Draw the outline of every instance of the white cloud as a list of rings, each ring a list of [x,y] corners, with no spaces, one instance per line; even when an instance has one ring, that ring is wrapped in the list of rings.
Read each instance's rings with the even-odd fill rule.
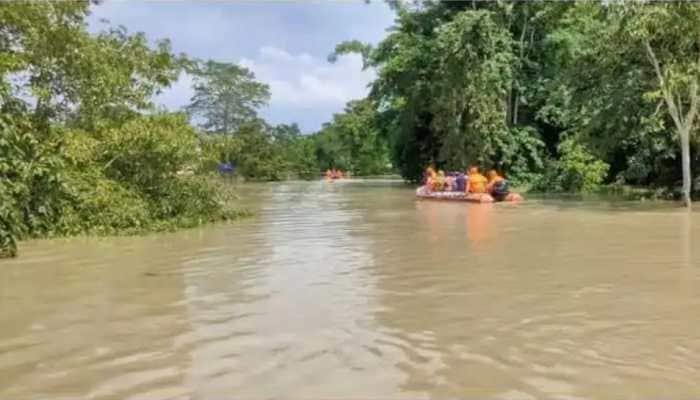
[[[254,72],[258,80],[266,83],[270,86],[271,94],[270,108],[285,107],[291,106],[304,109],[319,107],[342,107],[347,101],[363,97],[367,94],[367,86],[374,76],[372,71],[362,70],[362,61],[360,55],[353,55],[342,57],[334,64],[330,64],[326,60],[311,56],[307,53],[291,54],[285,50],[270,46],[261,47],[255,60],[245,59],[241,60],[239,64],[248,68]]]
[[[343,57],[335,64],[328,64],[325,57],[340,41],[356,39],[363,42],[376,43],[383,38],[395,15],[384,1],[373,1],[368,4],[361,0],[335,1],[216,1],[212,2],[182,1],[168,2],[107,0],[91,7],[92,14],[89,19],[90,30],[94,32],[106,27],[99,21],[105,17],[115,25],[124,25],[132,32],[143,31],[150,40],[161,38],[171,38],[174,52],[205,60],[211,59],[224,62],[240,62],[249,66],[260,80],[271,85],[272,95],[270,106],[260,112],[270,123],[285,123],[298,122],[305,132],[315,131],[336,112],[341,111],[346,100],[363,97],[373,73],[361,70],[360,58],[356,56]],[[178,109],[187,104],[192,94],[187,75],[155,99],[157,103],[172,109]]]
[[[255,73],[256,79],[269,85],[271,93],[271,98],[268,106],[261,113],[273,123],[285,123],[300,122],[304,129],[316,129],[321,122],[330,120],[333,113],[341,111],[348,101],[364,97],[368,91],[368,86],[375,74],[368,70],[363,71],[360,55],[343,56],[334,64],[306,53],[292,54],[284,50],[271,46],[262,46],[254,59],[241,59],[239,65],[246,67]],[[187,105],[193,94],[192,88],[193,78],[184,72],[173,85],[155,98],[156,103],[172,110],[178,110]],[[311,127],[302,113],[313,114],[317,121]]]

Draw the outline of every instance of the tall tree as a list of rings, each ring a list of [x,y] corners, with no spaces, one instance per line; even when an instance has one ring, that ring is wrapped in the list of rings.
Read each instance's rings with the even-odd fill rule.
[[[698,80],[700,73],[700,7],[696,2],[685,2],[664,3],[650,2],[623,4],[621,11],[622,44],[635,45],[644,51],[655,78],[656,89],[645,93],[649,99],[663,99],[667,113],[672,119],[681,147],[682,181],[683,200],[687,207],[691,207],[691,190],[692,183],[690,157],[690,146],[691,134],[695,134],[700,86]]]
[[[85,20],[89,10],[89,3],[85,1],[56,2],[37,1],[33,2],[10,2],[0,4],[0,95],[7,101],[24,102],[27,107],[33,108],[33,118],[42,124],[69,122],[82,128],[94,129],[99,120],[113,119],[118,116],[127,116],[152,107],[151,96],[168,85],[177,77],[180,67],[179,59],[172,54],[169,41],[158,41],[155,49],[151,48],[143,34],[128,34],[124,28],[112,28],[94,35],[87,31]],[[14,85],[8,84],[14,76]]]
[[[371,97],[377,107],[385,134],[390,140],[394,162],[406,179],[417,180],[428,163],[451,169],[460,169],[473,162],[522,170],[541,167],[542,144],[537,130],[529,126],[534,118],[517,118],[522,113],[518,107],[526,102],[529,87],[517,80],[532,63],[525,63],[525,57],[532,58],[526,48],[533,47],[535,24],[530,21],[541,17],[538,7],[508,3],[472,2],[441,2],[425,1],[413,6],[396,6],[398,17],[390,35],[373,49],[356,41],[340,43],[328,60],[334,61],[340,53],[356,52],[362,55],[366,65],[378,70],[378,76],[372,85]]]
[[[546,118],[569,127],[568,132],[589,145],[613,164],[613,169],[625,176],[638,179],[654,175],[667,185],[674,186],[680,169],[683,202],[689,206],[691,194],[691,143],[697,124],[700,65],[700,27],[700,5],[690,2],[676,2],[670,3],[621,1],[611,3],[579,2],[566,13],[559,26],[547,36],[553,51],[550,63],[561,68],[553,81],[560,86],[556,90],[552,85],[549,98],[540,112]],[[664,164],[679,157],[682,162],[670,174],[665,172]]]
[[[197,63],[192,72],[194,76],[194,94],[186,110],[199,124],[205,132],[230,134],[235,132],[244,124],[257,119],[257,110],[269,101],[270,93],[269,88],[266,84],[255,81],[254,73],[243,67],[234,64],[212,61]]]

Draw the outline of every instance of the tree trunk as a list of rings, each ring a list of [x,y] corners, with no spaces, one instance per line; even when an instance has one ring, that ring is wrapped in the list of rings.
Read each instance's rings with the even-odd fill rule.
[[[695,119],[697,114],[699,100],[698,88],[699,86],[697,78],[694,76],[688,88],[688,98],[690,104],[686,114],[684,116],[682,107],[683,103],[680,92],[673,93],[672,89],[668,86],[664,73],[653,49],[647,40],[645,46],[648,58],[654,68],[662,94],[667,105],[669,113],[677,129],[681,146],[682,158],[682,194],[684,206],[691,208],[691,180],[690,157],[690,133],[693,128]],[[700,57],[697,64],[700,65]]]
[[[691,207],[691,180],[690,157],[690,146],[689,133],[690,127],[686,126],[684,130],[679,133],[681,143],[682,159],[682,181],[683,183],[682,188],[684,205],[689,208]]]

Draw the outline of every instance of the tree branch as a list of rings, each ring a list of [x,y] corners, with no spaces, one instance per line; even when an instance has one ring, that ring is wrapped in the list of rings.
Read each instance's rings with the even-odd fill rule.
[[[694,120],[697,114],[698,96],[698,84],[697,77],[694,77],[689,89],[689,94],[691,102],[685,122],[691,131],[694,123]]]
[[[681,120],[673,97],[668,88],[661,69],[659,62],[648,40],[644,42],[648,59],[653,65],[664,98],[669,109],[669,112],[679,132],[683,130],[683,125]]]

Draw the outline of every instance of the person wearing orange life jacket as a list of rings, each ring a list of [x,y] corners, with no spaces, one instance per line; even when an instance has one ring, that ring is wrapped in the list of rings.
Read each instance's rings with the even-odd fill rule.
[[[486,186],[488,181],[486,177],[481,174],[477,166],[473,166],[468,169],[468,174],[466,184],[465,193],[486,193]]]
[[[424,188],[429,191],[432,191],[435,182],[437,177],[437,175],[434,169],[435,168],[428,166],[424,174]]]

